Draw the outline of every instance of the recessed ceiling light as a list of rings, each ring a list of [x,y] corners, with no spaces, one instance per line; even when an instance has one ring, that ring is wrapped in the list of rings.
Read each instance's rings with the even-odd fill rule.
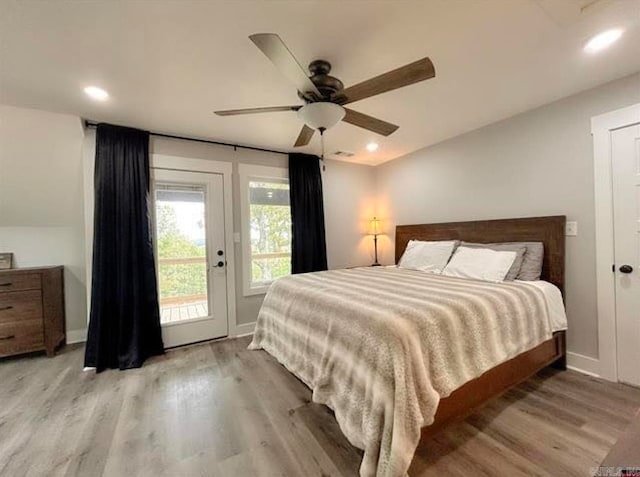
[[[379,145],[378,144],[374,142],[371,142],[366,145],[366,149],[370,152],[374,152],[378,149]]]
[[[619,39],[622,35],[623,31],[620,29],[612,29],[601,33],[591,38],[587,43],[584,48],[584,50],[590,53],[594,53],[602,50],[606,48],[612,44]]]
[[[100,101],[104,101],[108,99],[109,95],[104,89],[94,86],[89,86],[84,88],[84,92],[93,99]]]

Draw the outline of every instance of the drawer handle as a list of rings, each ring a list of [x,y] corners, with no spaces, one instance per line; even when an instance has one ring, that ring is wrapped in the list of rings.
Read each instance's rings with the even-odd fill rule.
[[[11,305],[7,306],[0,308],[0,311],[3,311],[13,309],[13,307],[14,306]]]
[[[15,338],[15,335],[8,335],[4,336],[0,336],[0,340],[10,340]]]
[[[4,283],[0,283],[0,286],[11,286],[12,284],[12,282],[8,282]]]

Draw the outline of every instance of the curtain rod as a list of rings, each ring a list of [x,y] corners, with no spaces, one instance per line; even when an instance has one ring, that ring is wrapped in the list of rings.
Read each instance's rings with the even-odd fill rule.
[[[237,148],[271,153],[288,155],[290,153],[281,151],[267,149],[258,147],[243,145],[229,143],[203,139],[161,133],[153,132],[149,132],[150,135],[158,137],[173,139],[186,140],[196,142],[218,145],[222,146],[233,147],[235,151]],[[93,121],[85,120],[84,123],[86,128],[95,128],[98,123]]]

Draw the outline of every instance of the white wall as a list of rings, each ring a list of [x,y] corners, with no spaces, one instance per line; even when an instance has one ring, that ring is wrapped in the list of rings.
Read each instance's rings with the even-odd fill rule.
[[[396,224],[404,224],[563,214],[579,223],[578,237],[567,237],[566,280],[566,300],[569,323],[568,351],[594,358],[598,357],[596,300],[593,157],[590,118],[640,101],[640,74],[635,74],[457,137],[376,167],[377,211],[391,229]],[[387,263],[393,263],[393,237],[389,236],[384,244],[384,258]]]
[[[73,116],[0,105],[0,251],[14,252],[15,266],[65,265],[65,289],[66,325],[70,340],[81,338],[86,325],[84,220],[83,213],[83,184],[81,154],[83,132],[79,118]]]
[[[326,169],[323,173],[323,185],[327,250],[328,268],[333,269],[373,264],[374,258],[372,237],[366,235],[370,219],[375,215],[375,167],[336,161],[326,160]]]

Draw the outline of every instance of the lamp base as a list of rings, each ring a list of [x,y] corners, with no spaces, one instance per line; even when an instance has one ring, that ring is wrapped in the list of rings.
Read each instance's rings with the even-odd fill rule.
[[[370,266],[380,266],[380,263],[378,263],[377,241],[377,235],[379,234],[374,234],[374,263]]]

